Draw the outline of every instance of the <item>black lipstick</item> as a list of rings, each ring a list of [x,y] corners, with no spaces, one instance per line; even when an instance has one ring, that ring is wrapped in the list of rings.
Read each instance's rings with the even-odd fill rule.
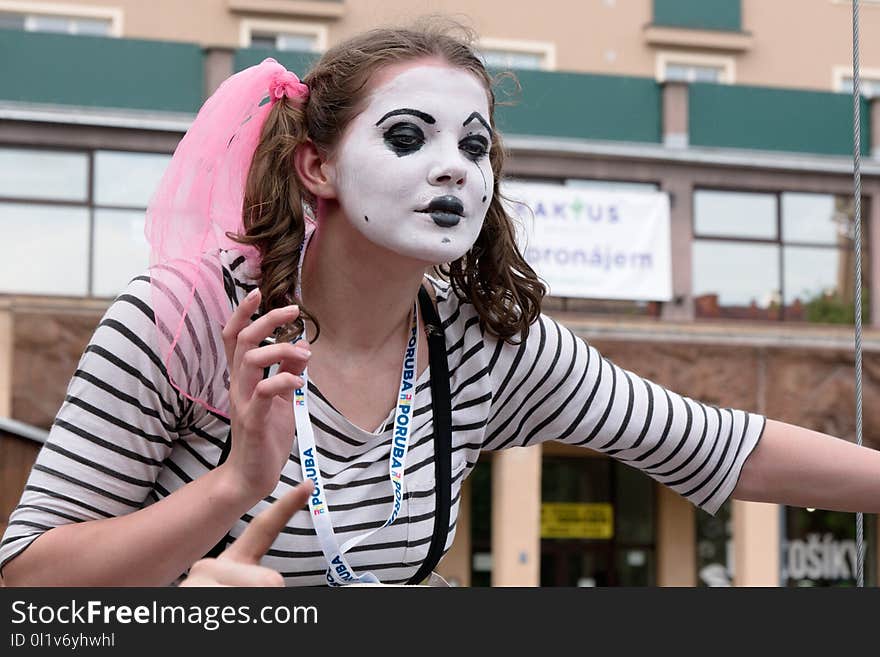
[[[460,199],[452,195],[443,195],[433,199],[426,208],[419,210],[419,212],[428,213],[436,224],[442,227],[451,227],[457,225],[463,216],[464,212],[464,208]]]

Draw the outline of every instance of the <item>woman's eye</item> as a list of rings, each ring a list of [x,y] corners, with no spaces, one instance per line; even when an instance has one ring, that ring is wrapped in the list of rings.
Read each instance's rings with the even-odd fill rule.
[[[387,130],[383,136],[385,143],[399,156],[411,153],[417,151],[424,143],[425,139],[424,134],[420,128],[412,124],[396,124]]]
[[[486,156],[489,150],[489,142],[485,137],[479,136],[464,138],[459,144],[460,147],[470,159],[478,160]]]

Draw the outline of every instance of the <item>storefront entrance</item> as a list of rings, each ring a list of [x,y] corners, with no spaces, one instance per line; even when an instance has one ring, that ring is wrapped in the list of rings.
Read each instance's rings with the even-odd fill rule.
[[[655,520],[654,483],[646,476],[613,460],[602,457],[567,457],[544,456],[542,467],[541,586],[647,586],[655,584]]]

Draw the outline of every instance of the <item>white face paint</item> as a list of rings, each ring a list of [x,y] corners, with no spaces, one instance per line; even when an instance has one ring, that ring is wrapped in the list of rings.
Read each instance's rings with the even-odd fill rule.
[[[378,86],[367,99],[365,110],[349,124],[330,165],[340,205],[347,218],[367,239],[394,252],[433,264],[445,263],[456,259],[468,251],[478,236],[492,196],[494,178],[488,155],[491,139],[487,93],[480,81],[467,71],[447,66],[420,64],[406,68]]]

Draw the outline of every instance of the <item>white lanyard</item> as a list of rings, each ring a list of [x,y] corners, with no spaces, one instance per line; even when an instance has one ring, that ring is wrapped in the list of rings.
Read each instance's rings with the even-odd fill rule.
[[[391,512],[383,525],[370,532],[353,537],[340,546],[333,530],[330,509],[318,461],[318,455],[308,409],[308,380],[307,369],[302,372],[303,386],[295,391],[293,406],[296,425],[297,441],[303,475],[314,482],[314,489],[309,499],[309,507],[318,540],[328,565],[326,577],[329,586],[340,586],[353,583],[379,583],[379,579],[371,573],[357,575],[349,565],[345,557],[345,553],[379,530],[392,524],[399,514],[403,496],[405,476],[405,463],[409,445],[417,368],[418,336],[418,304],[414,303],[411,329],[405,352],[393,428],[393,436],[389,459],[389,475],[394,495]],[[311,233],[305,238],[300,257],[296,298],[301,298],[300,282],[304,256]]]
[[[412,326],[405,354],[393,428],[393,439],[389,459],[389,475],[394,496],[391,512],[383,525],[370,532],[351,538],[340,547],[333,530],[330,510],[319,465],[313,430],[309,417],[307,395],[308,380],[306,371],[302,372],[303,386],[294,392],[294,410],[300,458],[304,476],[314,481],[314,489],[309,499],[309,508],[318,539],[328,564],[326,576],[329,585],[338,586],[353,583],[379,583],[378,579],[370,572],[358,577],[345,559],[345,553],[379,530],[392,524],[399,514],[403,496],[405,476],[405,464],[411,430],[418,343],[418,305],[414,305]]]

